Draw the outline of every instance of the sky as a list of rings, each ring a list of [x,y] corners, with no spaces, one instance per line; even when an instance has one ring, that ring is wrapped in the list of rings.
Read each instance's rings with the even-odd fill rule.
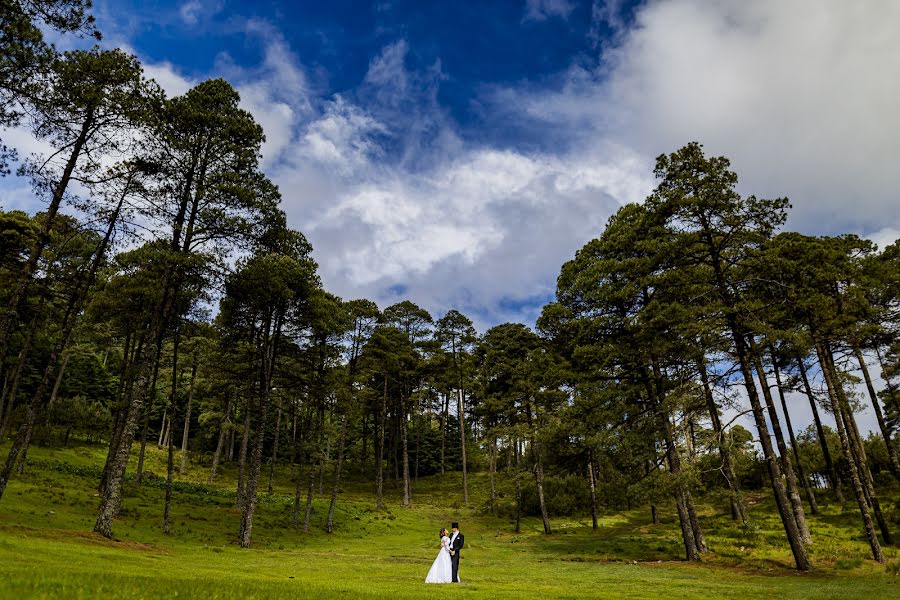
[[[209,77],[225,77],[240,91],[242,102],[266,130],[262,168],[280,187],[290,224],[310,238],[326,289],[346,299],[368,297],[383,307],[407,298],[439,317],[452,307],[470,316],[480,330],[505,321],[534,322],[544,304],[552,299],[559,268],[600,231],[621,204],[642,200],[653,187],[653,157],[699,140],[709,154],[729,156],[744,194],[789,198],[793,206],[787,227],[809,234],[857,233],[884,245],[900,237],[900,111],[895,110],[900,93],[900,3],[892,0],[606,0],[352,1],[94,0],[94,12],[106,46],[130,49],[171,96]],[[5,208],[39,209],[26,181],[11,177],[0,181],[0,197]],[[33,143],[14,134],[4,136],[27,152]],[[56,42],[62,48],[80,43],[64,37]]]

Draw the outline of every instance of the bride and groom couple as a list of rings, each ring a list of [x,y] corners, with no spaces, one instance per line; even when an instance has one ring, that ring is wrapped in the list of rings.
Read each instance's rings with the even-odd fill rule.
[[[460,552],[464,545],[464,535],[458,531],[458,523],[454,522],[451,525],[451,532],[448,536],[447,528],[442,528],[440,532],[441,547],[439,553],[427,575],[425,583],[459,583],[458,574]]]

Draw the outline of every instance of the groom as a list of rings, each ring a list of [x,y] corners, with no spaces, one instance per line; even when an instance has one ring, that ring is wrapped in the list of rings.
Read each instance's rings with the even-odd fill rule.
[[[460,552],[464,545],[464,536],[459,532],[458,523],[454,522],[451,525],[452,534],[450,542],[450,550],[452,566],[452,583],[459,583],[458,575]]]

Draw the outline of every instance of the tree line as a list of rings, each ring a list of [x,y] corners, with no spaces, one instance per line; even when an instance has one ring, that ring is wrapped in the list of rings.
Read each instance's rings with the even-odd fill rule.
[[[237,470],[238,543],[249,548],[259,494],[272,493],[276,469],[288,468],[294,491],[292,524],[308,531],[314,498],[329,498],[324,530],[333,531],[342,480],[366,481],[380,510],[390,494],[399,494],[403,507],[413,504],[420,476],[461,472],[460,501],[469,505],[469,472],[485,473],[491,493],[483,510],[510,517],[539,516],[548,535],[553,515],[591,513],[595,530],[601,510],[649,504],[653,521],[662,503],[675,506],[687,560],[700,560],[707,548],[694,497],[721,498],[738,524],[750,523],[746,492],[769,489],[798,569],[807,571],[813,534],[805,514],[816,514],[819,501],[855,502],[874,560],[885,561],[880,545],[893,543],[879,496],[900,478],[896,433],[900,420],[898,314],[900,243],[880,250],[856,235],[810,236],[783,230],[789,202],[741,195],[727,158],[707,156],[696,142],[656,159],[657,186],[643,203],[626,205],[560,270],[555,301],[545,306],[534,330],[511,322],[477,333],[470,319],[454,309],[437,318],[407,299],[383,310],[367,299],[343,300],[323,289],[308,240],[287,225],[278,189],[259,168],[264,133],[227,80],[206,80],[180,96],[167,97],[132,55],[97,47],[60,53],[44,41],[41,29],[99,39],[86,0],[0,1],[0,122],[28,128],[48,151],[24,158],[3,145],[2,168],[29,178],[43,212],[0,211],[0,440],[13,436],[0,474],[0,502],[10,478],[24,471],[32,439],[68,444],[73,433],[107,448],[94,530],[110,538],[126,485],[142,485],[147,443],[167,449],[163,530],[169,533],[173,483],[190,461],[208,467],[210,485],[226,463]],[[804,397],[815,423],[800,433],[790,424],[791,403]],[[864,404],[874,409],[880,434],[863,438],[855,416]],[[725,419],[737,413],[751,416],[755,434]]]

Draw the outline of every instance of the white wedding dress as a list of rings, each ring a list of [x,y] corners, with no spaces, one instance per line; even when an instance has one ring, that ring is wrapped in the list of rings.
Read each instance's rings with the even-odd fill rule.
[[[449,552],[450,539],[447,535],[441,538],[441,548],[436,558],[427,575],[425,583],[452,583],[452,565],[451,556]]]

